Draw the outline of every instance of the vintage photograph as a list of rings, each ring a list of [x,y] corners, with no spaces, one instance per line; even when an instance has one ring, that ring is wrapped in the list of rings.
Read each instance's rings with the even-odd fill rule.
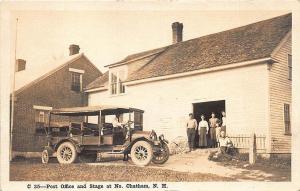
[[[9,180],[14,182],[23,181],[36,181],[133,182],[246,182],[250,181],[269,182],[291,182],[292,131],[291,120],[293,70],[292,57],[292,27],[293,14],[291,10],[279,10],[183,11],[159,10],[155,11],[123,10],[75,11],[55,11],[17,10],[12,13],[10,21],[13,56],[15,63],[11,80],[10,104],[9,151]],[[126,188],[146,188],[150,185],[136,184],[126,184]],[[86,188],[93,188],[92,184],[88,184]]]

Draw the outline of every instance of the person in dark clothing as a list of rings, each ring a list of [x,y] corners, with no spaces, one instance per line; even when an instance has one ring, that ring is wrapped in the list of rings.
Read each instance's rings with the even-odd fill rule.
[[[194,146],[195,134],[197,126],[197,122],[194,118],[193,114],[191,112],[189,115],[189,119],[186,124],[187,131],[188,143],[189,148],[189,152],[194,149]]]

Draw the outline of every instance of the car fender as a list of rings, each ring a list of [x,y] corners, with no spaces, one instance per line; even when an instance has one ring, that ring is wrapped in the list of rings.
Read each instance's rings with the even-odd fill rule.
[[[79,144],[79,143],[73,140],[68,138],[69,139],[63,139],[58,142],[54,147],[54,149],[56,152],[59,146],[60,145],[64,142],[71,142],[75,147],[77,152],[79,153],[83,150],[82,149]]]
[[[136,142],[141,141],[145,141],[149,143],[153,146],[153,141],[150,140],[144,137],[140,137],[138,138],[137,138],[131,141],[129,145],[125,148],[124,153],[130,153],[130,151],[132,147]]]
[[[165,139],[161,140],[160,139],[161,144],[167,144],[168,146],[169,142],[169,141]]]

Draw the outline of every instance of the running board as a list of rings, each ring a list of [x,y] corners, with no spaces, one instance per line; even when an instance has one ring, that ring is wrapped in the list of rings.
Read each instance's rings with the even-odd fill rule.
[[[124,154],[124,152],[122,151],[113,151],[111,152],[106,152],[104,153],[111,154]]]

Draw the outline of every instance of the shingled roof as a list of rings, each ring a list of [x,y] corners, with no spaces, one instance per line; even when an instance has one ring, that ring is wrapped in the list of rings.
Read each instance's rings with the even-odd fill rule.
[[[177,43],[172,45],[128,56],[123,60],[114,64],[118,64],[130,62],[132,65],[138,59],[149,54],[156,54],[155,58],[144,64],[145,65],[129,75],[127,81],[132,81],[149,78],[204,69],[213,67],[226,65],[246,61],[259,59],[269,57],[273,51],[292,28],[292,13],[288,14],[236,28],[229,30]]]
[[[107,70],[104,74],[97,78],[92,82],[86,86],[85,90],[87,90],[97,88],[104,87],[106,82],[108,82],[109,73]]]
[[[218,66],[269,57],[274,49],[291,29],[292,25],[292,14],[288,14],[282,16],[263,21],[237,28],[218,33],[205,36],[179,43],[169,46],[165,51],[134,73],[130,75],[128,81],[136,80],[172,74],[185,72]]]

